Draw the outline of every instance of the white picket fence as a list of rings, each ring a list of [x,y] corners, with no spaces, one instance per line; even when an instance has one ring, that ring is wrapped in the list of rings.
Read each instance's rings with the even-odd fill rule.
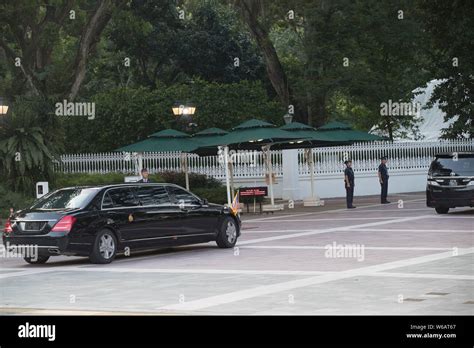
[[[393,142],[359,143],[348,146],[326,147],[316,148],[312,151],[314,163],[315,174],[323,174],[340,173],[343,166],[344,158],[351,158],[353,162],[354,172],[373,172],[377,167],[380,161],[380,157],[385,156],[389,157],[389,167],[391,171],[427,169],[435,154],[445,152],[453,152],[474,151],[474,139],[460,139],[434,142]],[[55,171],[69,173],[102,173],[117,172],[127,174],[137,173],[139,155],[135,153],[128,153],[112,152],[110,153],[76,154],[61,155],[60,161],[55,162]],[[248,152],[242,151],[233,155],[234,164],[233,175],[237,178],[252,178],[263,177],[265,173],[264,157],[262,152]],[[180,153],[143,153],[143,165],[152,173],[167,171],[180,171],[183,165]],[[222,158],[218,156],[210,156],[200,157],[194,154],[188,154],[188,167],[190,172],[205,174],[220,179],[224,178],[224,170]],[[282,151],[271,151],[273,171],[277,176],[282,176]],[[306,160],[304,149],[299,149],[299,174],[304,175],[309,174],[309,167]]]

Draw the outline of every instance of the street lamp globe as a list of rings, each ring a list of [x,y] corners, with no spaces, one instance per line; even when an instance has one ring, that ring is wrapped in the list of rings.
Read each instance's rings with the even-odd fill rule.
[[[293,116],[293,115],[288,113],[283,116],[285,124],[290,124],[292,122]]]

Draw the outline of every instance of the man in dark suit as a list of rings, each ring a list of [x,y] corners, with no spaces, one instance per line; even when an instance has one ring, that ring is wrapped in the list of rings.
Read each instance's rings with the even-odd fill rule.
[[[137,182],[142,183],[149,183],[153,181],[149,179],[149,174],[147,168],[143,168],[141,171],[141,173],[142,179]]]
[[[385,156],[381,158],[381,164],[379,165],[378,172],[379,181],[381,186],[381,204],[386,204],[391,203],[387,200],[388,190],[388,181],[389,177],[388,172],[386,165],[387,161],[387,156],[386,158]]]
[[[356,208],[353,204],[353,200],[354,188],[355,180],[354,173],[352,167],[352,160],[349,159],[344,162],[346,166],[344,173],[344,178],[346,193],[346,198],[347,208],[350,209]]]

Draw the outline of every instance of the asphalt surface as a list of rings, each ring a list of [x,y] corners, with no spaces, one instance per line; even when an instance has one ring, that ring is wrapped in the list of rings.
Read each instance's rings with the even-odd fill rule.
[[[313,315],[373,314],[450,315],[474,315],[474,209],[455,209],[447,215],[437,215],[433,209],[426,207],[423,193],[390,195],[391,204],[379,205],[377,197],[355,197],[356,210],[344,209],[344,199],[329,199],[324,207],[297,207],[279,213],[259,215],[244,214],[242,235],[235,249],[220,249],[213,243],[188,246],[118,257],[111,265],[91,265],[86,258],[54,256],[44,265],[29,265],[19,258],[0,258],[0,314],[80,314],[88,315],[101,314],[174,314]]]

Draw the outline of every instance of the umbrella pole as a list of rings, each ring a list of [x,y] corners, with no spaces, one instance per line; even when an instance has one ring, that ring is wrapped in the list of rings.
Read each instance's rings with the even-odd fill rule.
[[[235,192],[234,185],[234,179],[233,174],[234,176],[233,167],[233,160],[229,161],[229,167],[230,181],[230,185],[231,197],[234,197],[234,190]]]
[[[188,162],[187,153],[182,153],[182,158],[184,170],[185,176],[185,180],[186,190],[188,190],[188,192],[190,188],[189,181],[188,164]]]
[[[271,158],[270,149],[271,145],[266,145],[262,147],[262,151],[264,152],[265,156],[265,162],[268,170],[269,180],[269,192],[271,204],[269,205],[265,205],[262,207],[264,212],[265,211],[272,211],[283,210],[284,208],[282,204],[276,205],[275,204],[273,186],[273,176]]]
[[[315,199],[314,198],[314,166],[312,149],[311,147],[309,150],[309,159],[308,157],[310,168],[310,175],[311,193],[311,198]]]
[[[324,204],[324,200],[322,200],[316,195],[315,197],[314,182],[314,169],[313,154],[313,150],[311,147],[308,151],[308,156],[307,160],[309,165],[310,173],[310,177],[311,195],[310,197],[305,199],[303,203],[304,206],[323,206]]]
[[[230,207],[232,204],[231,194],[230,190],[229,171],[229,162],[228,157],[229,151],[228,146],[224,146],[224,162],[225,174],[226,184],[227,196],[228,206]]]
[[[274,206],[274,192],[273,192],[272,167],[270,150],[270,146],[267,146],[266,149],[267,156],[266,157],[268,170],[269,176],[269,187],[270,195],[271,205]]]

